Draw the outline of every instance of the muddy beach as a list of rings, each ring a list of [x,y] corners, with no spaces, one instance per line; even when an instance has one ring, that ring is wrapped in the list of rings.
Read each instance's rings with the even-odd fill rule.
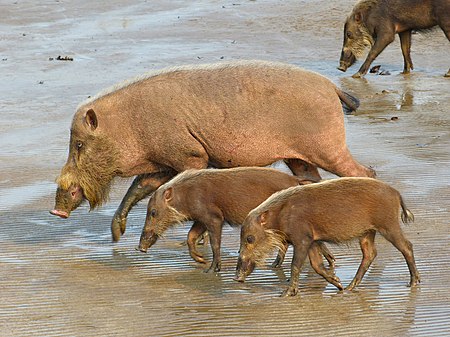
[[[450,222],[450,79],[443,77],[449,67],[450,46],[441,29],[413,35],[411,56],[416,67],[410,75],[402,75],[403,63],[398,38],[373,62],[391,75],[368,74],[364,79],[351,79],[361,61],[344,73],[337,71],[345,17],[352,9],[353,1],[169,1],[110,1],[106,3],[82,1],[0,1],[0,159],[0,336],[360,336],[444,336],[450,334],[450,296],[447,290]],[[409,276],[404,258],[392,245],[377,235],[378,256],[359,287],[351,293],[338,291],[319,276],[306,264],[301,275],[298,297],[278,298],[287,283],[292,252],[290,248],[282,269],[259,268],[242,284],[233,281],[238,249],[239,231],[225,226],[222,247],[222,271],[217,274],[207,274],[190,257],[186,246],[181,245],[190,226],[176,227],[145,254],[135,250],[145,218],[145,200],[130,212],[126,233],[118,243],[111,243],[110,221],[132,179],[117,179],[108,204],[90,213],[86,203],[65,220],[50,215],[56,187],[54,180],[66,160],[70,124],[77,105],[103,88],[153,69],[176,65],[227,61],[236,59],[258,59],[288,62],[321,73],[362,101],[356,114],[345,116],[349,149],[359,162],[373,167],[380,178],[399,190],[416,218],[414,223],[402,228],[413,245],[422,283],[415,289],[406,288]],[[350,282],[359,265],[361,253],[357,243],[349,246],[329,246],[337,257],[336,272],[346,286]],[[210,247],[200,247],[201,252],[211,261]]]

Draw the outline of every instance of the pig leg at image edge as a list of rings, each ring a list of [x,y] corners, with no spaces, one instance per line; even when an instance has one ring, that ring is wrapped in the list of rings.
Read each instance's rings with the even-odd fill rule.
[[[128,190],[115,213],[111,223],[111,228],[112,238],[115,243],[120,240],[121,235],[125,233],[127,217],[129,212],[138,202],[146,197],[156,190],[160,186],[172,178],[177,173],[173,171],[169,171],[167,172],[160,172],[152,174],[145,174],[137,176]]]

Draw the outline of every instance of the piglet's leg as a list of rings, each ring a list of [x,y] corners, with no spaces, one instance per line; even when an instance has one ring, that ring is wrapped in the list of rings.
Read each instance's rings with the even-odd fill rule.
[[[377,255],[377,252],[374,244],[374,240],[376,231],[372,230],[360,238],[360,244],[363,255],[362,261],[354,278],[350,284],[344,289],[351,290],[358,285],[361,281],[364,275]]]
[[[283,249],[280,249],[276,258],[272,264],[272,268],[280,268],[283,262],[288,248],[288,245],[285,241]]]
[[[317,245],[319,250],[323,256],[324,256],[328,263],[330,268],[333,269],[335,266],[335,259],[334,255],[330,252],[327,246],[322,242],[316,242],[316,246]]]
[[[281,295],[282,297],[291,296],[295,296],[298,292],[299,275],[301,270],[302,265],[307,255],[309,246],[311,245],[311,242],[307,242],[305,241],[299,244],[294,244],[294,251],[293,258],[291,266],[291,277],[289,286]]]
[[[202,255],[197,251],[196,246],[197,241],[200,236],[206,232],[206,227],[202,224],[199,222],[195,221],[188,234],[187,243],[189,251],[190,256],[196,261],[200,263],[205,263],[205,261]]]
[[[132,184],[128,190],[121,203],[116,211],[111,224],[111,229],[113,241],[117,242],[125,231],[127,218],[129,211],[141,200],[148,196],[160,186],[172,178],[177,173],[174,171],[165,171],[156,173],[139,175],[135,178]]]
[[[324,266],[319,243],[318,242],[314,242],[309,249],[308,254],[312,268],[316,271],[316,273],[320,275],[330,283],[337,287],[340,291],[344,289],[339,278],[332,272],[326,270]]]
[[[380,233],[397,248],[403,255],[407,263],[410,273],[410,282],[408,286],[412,287],[417,285],[420,281],[420,277],[416,266],[413,251],[413,247],[410,241],[405,238],[399,226],[390,226],[391,230],[388,232],[384,231]]]

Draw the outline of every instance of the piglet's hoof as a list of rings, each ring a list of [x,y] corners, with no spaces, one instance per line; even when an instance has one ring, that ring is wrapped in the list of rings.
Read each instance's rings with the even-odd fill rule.
[[[288,288],[284,291],[283,292],[280,297],[296,296],[298,292],[298,289],[293,287],[290,287]]]
[[[361,78],[364,76],[359,72],[358,72],[354,74],[353,73],[352,78]]]

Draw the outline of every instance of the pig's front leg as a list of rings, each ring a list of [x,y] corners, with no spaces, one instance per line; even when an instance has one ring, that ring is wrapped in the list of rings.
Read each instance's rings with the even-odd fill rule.
[[[281,294],[281,297],[291,296],[295,296],[298,292],[299,275],[304,261],[307,255],[308,249],[311,243],[303,242],[299,244],[294,244],[294,251],[293,258],[291,266],[291,275],[289,287]]]
[[[135,178],[115,213],[111,223],[111,228],[112,238],[114,242],[117,242],[125,231],[128,213],[138,202],[146,197],[156,190],[160,186],[172,178],[177,173],[173,171],[165,171],[156,173],[139,175]]]
[[[356,78],[360,78],[364,76],[368,71],[371,64],[380,53],[385,49],[387,45],[394,41],[395,36],[394,31],[389,30],[389,31],[380,32],[366,59],[360,68],[357,73],[356,73],[351,77]]]

